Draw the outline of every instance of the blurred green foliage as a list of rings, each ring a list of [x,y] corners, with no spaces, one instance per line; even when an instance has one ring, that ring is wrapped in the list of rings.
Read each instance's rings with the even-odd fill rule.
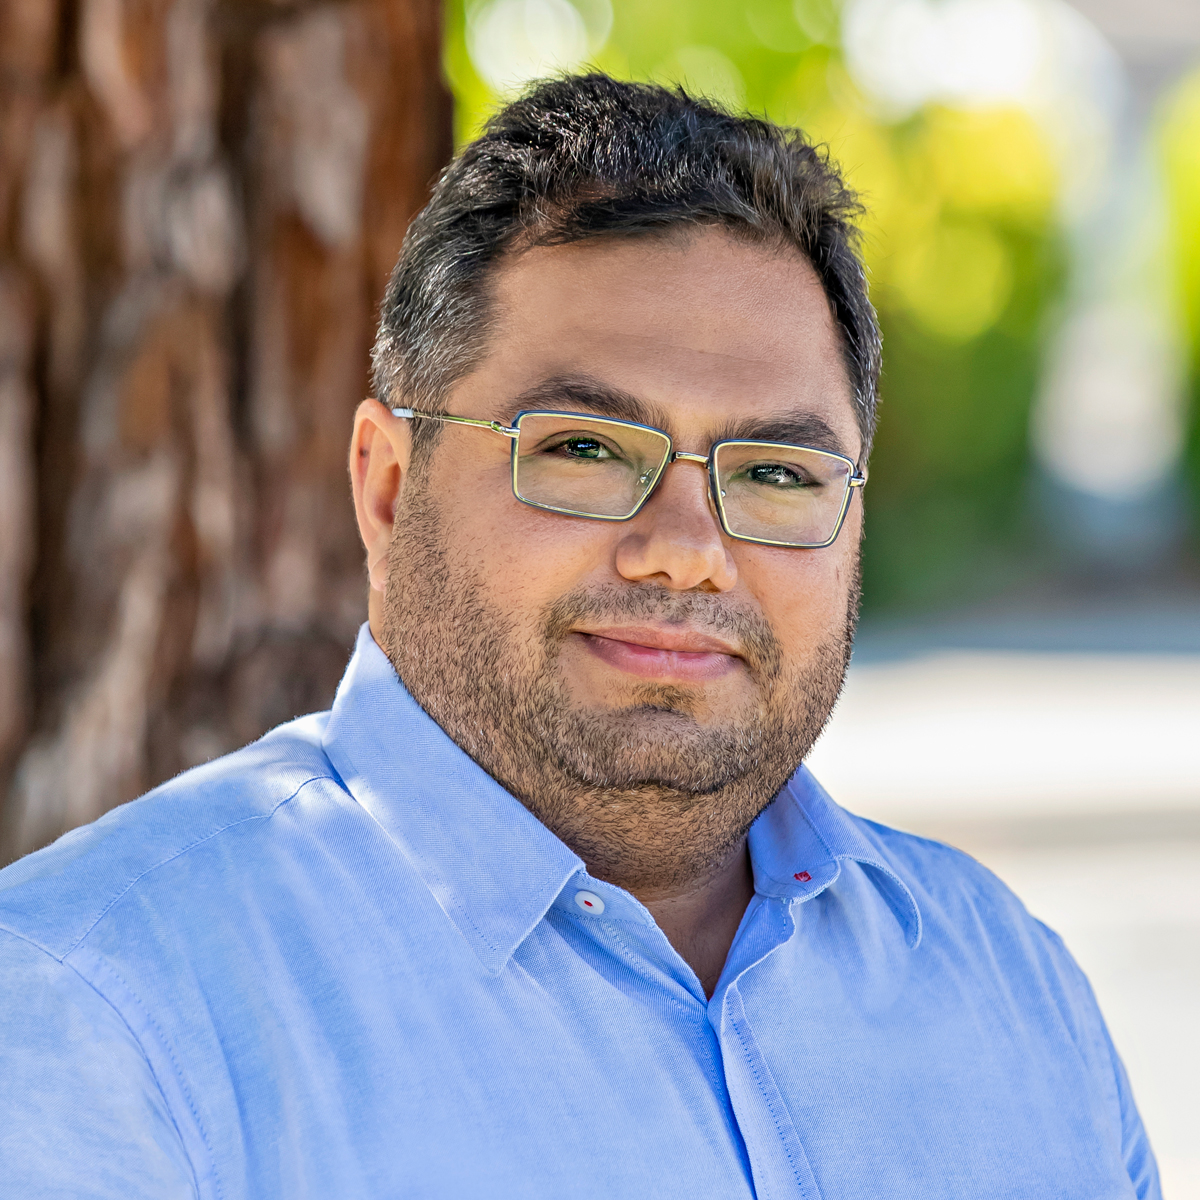
[[[1158,129],[1159,151],[1163,165],[1171,226],[1172,260],[1174,264],[1178,304],[1184,324],[1190,353],[1189,372],[1189,420],[1186,467],[1193,512],[1193,530],[1200,535],[1200,70],[1195,70],[1176,87],[1163,106]]]
[[[672,82],[800,128],[829,148],[869,208],[864,223],[865,252],[886,341],[880,432],[871,468],[865,560],[865,604],[873,610],[947,604],[999,588],[1028,567],[1028,418],[1049,319],[1065,294],[1065,250],[1055,213],[1058,182],[1052,157],[1037,124],[1019,107],[958,111],[933,104],[897,122],[875,113],[843,66],[834,0],[613,0],[611,15],[603,0],[576,0],[591,47],[586,61],[621,77]],[[473,137],[501,96],[502,85],[486,79],[494,27],[486,23],[497,4],[543,4],[550,15],[557,0],[457,0],[447,6],[446,70],[455,94],[458,139]]]

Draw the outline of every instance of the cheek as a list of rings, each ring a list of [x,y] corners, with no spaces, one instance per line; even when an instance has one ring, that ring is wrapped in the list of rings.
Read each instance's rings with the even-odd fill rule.
[[[443,507],[450,536],[458,540],[451,548],[480,582],[491,605],[511,617],[525,635],[535,632],[548,605],[587,581],[610,574],[614,551],[613,527],[603,523],[560,516],[519,503],[509,492],[487,504],[456,501],[452,507]]]
[[[742,579],[760,606],[788,658],[805,661],[815,648],[840,635],[844,629],[850,590],[854,581],[859,529],[848,521],[834,546],[821,550],[779,550],[759,548],[738,566]]]

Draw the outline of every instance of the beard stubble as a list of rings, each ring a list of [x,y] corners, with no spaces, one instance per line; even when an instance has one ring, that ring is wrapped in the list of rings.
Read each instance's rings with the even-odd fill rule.
[[[391,545],[381,633],[382,647],[410,694],[451,739],[584,860],[592,874],[638,894],[685,888],[725,862],[738,850],[749,827],[789,779],[823,730],[840,692],[850,655],[860,596],[857,563],[850,583],[844,624],[818,646],[807,664],[789,664],[767,620],[718,594],[670,591],[660,586],[632,583],[580,589],[560,597],[543,612],[534,646],[522,645],[514,619],[489,602],[483,579],[452,555],[437,505],[418,485],[397,515]],[[592,710],[571,704],[558,670],[558,655],[572,628],[585,621],[687,623],[689,628],[731,638],[740,644],[756,701],[721,725],[702,724],[695,715],[703,706],[697,693],[685,687],[644,684],[624,708]]]

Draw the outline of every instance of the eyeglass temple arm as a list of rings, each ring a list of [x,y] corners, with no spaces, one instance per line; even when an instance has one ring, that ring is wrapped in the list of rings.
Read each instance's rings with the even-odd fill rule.
[[[497,421],[488,421],[448,415],[440,415],[423,412],[406,407],[398,407],[390,410],[393,415],[400,418],[421,418],[449,423],[453,423],[488,429],[512,439],[516,439],[519,434],[519,430],[513,427],[508,427]]]

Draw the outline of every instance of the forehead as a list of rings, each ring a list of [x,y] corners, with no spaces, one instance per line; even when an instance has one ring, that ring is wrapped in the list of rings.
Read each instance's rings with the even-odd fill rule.
[[[744,242],[715,227],[668,237],[602,238],[563,246],[535,247],[502,260],[493,277],[493,330],[488,352],[462,392],[487,387],[491,409],[551,378],[585,376],[638,398],[681,438],[714,435],[732,423],[781,415],[812,414],[831,426],[846,449],[855,454],[859,444],[848,378],[830,309],[816,272],[797,250]]]

